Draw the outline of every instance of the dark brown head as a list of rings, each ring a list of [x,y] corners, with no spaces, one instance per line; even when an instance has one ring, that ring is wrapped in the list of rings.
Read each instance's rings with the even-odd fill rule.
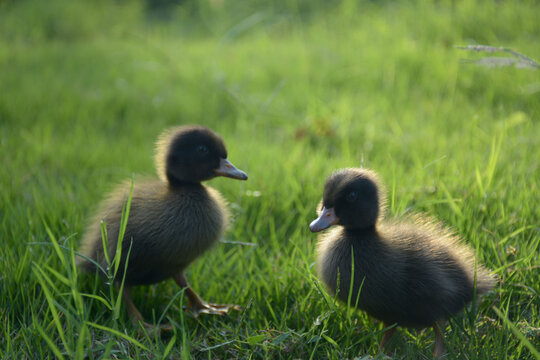
[[[354,168],[350,168],[337,171],[327,178],[324,189],[322,204],[322,208],[318,218],[310,224],[310,231],[315,232],[323,230],[333,225],[340,225],[348,229],[364,229],[372,227],[375,225],[384,207],[385,201],[377,175],[372,171],[366,169]]]
[[[243,180],[248,179],[246,174],[232,165],[227,158],[227,150],[221,137],[210,129],[202,126],[181,126],[169,130],[162,134],[157,142],[155,159],[157,171],[161,179],[169,182],[172,186],[184,183],[198,183],[219,176],[223,176]]]

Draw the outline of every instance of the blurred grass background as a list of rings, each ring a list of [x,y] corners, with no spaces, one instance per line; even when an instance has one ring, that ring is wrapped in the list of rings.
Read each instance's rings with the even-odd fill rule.
[[[383,326],[362,313],[351,312],[324,295],[313,268],[316,237],[307,230],[321,195],[325,177],[339,167],[364,166],[378,171],[388,187],[391,217],[408,212],[426,212],[449,225],[476,249],[479,258],[502,278],[496,292],[451,321],[446,330],[448,358],[488,359],[503,358],[537,358],[540,341],[539,189],[540,71],[532,69],[480,67],[460,61],[487,56],[456,49],[455,45],[484,44],[507,47],[540,60],[540,6],[537,1],[249,1],[228,0],[178,1],[0,1],[0,239],[0,355],[5,359],[64,358],[324,358],[385,357],[376,350]],[[231,161],[251,176],[246,183],[220,179],[210,181],[230,202],[236,220],[225,240],[255,243],[254,247],[224,242],[193,265],[187,274],[194,288],[207,300],[242,304],[247,310],[224,318],[202,317],[198,321],[182,311],[181,292],[172,282],[135,289],[134,300],[147,319],[164,317],[178,327],[166,337],[139,336],[123,312],[118,319],[108,307],[116,302],[108,286],[75,270],[70,249],[76,249],[87,220],[105,193],[125,178],[154,174],[152,159],[155,138],[168,126],[196,123],[211,127],[226,139]],[[433,333],[400,330],[394,353],[395,358],[430,358]]]

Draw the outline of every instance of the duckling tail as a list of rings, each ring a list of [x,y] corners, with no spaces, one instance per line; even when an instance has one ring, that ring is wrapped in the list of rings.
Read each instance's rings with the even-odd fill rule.
[[[483,267],[478,269],[477,273],[476,284],[476,291],[478,295],[482,295],[487,293],[491,291],[494,287],[498,281],[498,277],[496,274],[490,273]]]

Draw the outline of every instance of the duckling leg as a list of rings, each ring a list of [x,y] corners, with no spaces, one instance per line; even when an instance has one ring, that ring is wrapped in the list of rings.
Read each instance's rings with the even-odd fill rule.
[[[435,335],[435,339],[434,352],[433,354],[435,358],[440,358],[443,356],[445,348],[444,347],[444,342],[443,337],[440,331],[444,331],[445,326],[445,322],[443,321],[438,321],[440,322],[436,322],[433,326],[433,328]]]
[[[124,285],[122,293],[122,297],[126,305],[126,307],[128,314],[134,323],[135,324],[138,322],[143,322],[144,324],[144,320],[141,314],[134,304],[131,297],[131,287],[127,285]],[[120,290],[120,286],[118,285],[117,287],[119,291]]]
[[[143,317],[133,302],[131,296],[131,286],[125,285],[123,289],[122,294],[123,299],[126,305],[126,309],[134,325],[138,325],[139,321],[144,327],[144,328],[151,332],[157,330],[158,332],[162,330],[165,331],[172,331],[172,326],[168,324],[155,327],[155,326],[149,323],[145,322]],[[119,291],[121,286],[117,285]]]
[[[219,315],[223,315],[227,314],[230,309],[239,310],[243,309],[239,305],[225,304],[216,304],[208,303],[201,298],[190,286],[183,272],[178,274],[173,277],[175,281],[181,288],[185,288],[185,292],[188,297],[189,303],[188,305],[191,309],[195,317],[198,317],[200,313],[214,314]]]
[[[384,333],[380,343],[379,346],[379,350],[382,351],[383,351],[383,349],[386,344],[394,334],[397,329],[397,325],[390,328]],[[384,327],[387,328],[391,326],[385,323],[384,322]]]

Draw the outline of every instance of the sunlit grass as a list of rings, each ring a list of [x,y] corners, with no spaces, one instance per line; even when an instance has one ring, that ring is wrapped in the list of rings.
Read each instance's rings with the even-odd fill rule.
[[[4,358],[265,358],[332,358],[377,357],[383,325],[332,300],[314,274],[315,236],[307,229],[319,202],[325,177],[339,167],[362,166],[376,169],[387,186],[390,216],[424,211],[455,229],[476,251],[480,260],[501,278],[495,291],[453,319],[446,329],[448,357],[473,359],[538,358],[540,273],[539,248],[540,71],[530,69],[486,68],[459,62],[477,56],[454,47],[477,43],[508,47],[540,60],[538,6],[533,2],[349,2],[316,4],[301,1],[280,3],[188,2],[170,13],[168,21],[159,21],[145,13],[145,5],[132,2],[55,2],[0,2],[0,238],[5,242],[0,248],[0,355]],[[154,176],[153,149],[157,135],[167,127],[186,123],[204,123],[224,136],[231,161],[250,175],[247,183],[220,179],[210,181],[229,201],[235,220],[224,241],[191,266],[186,274],[195,290],[208,301],[241,304],[245,310],[222,317],[202,316],[197,320],[184,310],[183,292],[171,281],[133,289],[133,299],[148,321],[173,323],[175,331],[160,338],[132,325],[113,286],[74,267],[81,234],[102,196],[124,179]],[[397,358],[431,358],[433,333],[399,329],[393,350]]]

